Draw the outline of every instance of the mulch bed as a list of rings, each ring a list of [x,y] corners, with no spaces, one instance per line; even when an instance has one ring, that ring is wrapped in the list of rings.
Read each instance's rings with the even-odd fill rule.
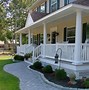
[[[78,88],[85,89],[82,84],[84,82],[81,80],[76,80],[77,83],[75,85],[69,84],[70,79],[69,78],[68,76],[65,80],[59,80],[55,79],[55,73],[54,72],[52,73],[45,73],[41,71],[43,70],[39,69],[34,69],[31,65],[30,68],[40,72],[44,74],[45,78],[51,82],[56,83],[54,84],[60,85],[64,87],[74,88]]]

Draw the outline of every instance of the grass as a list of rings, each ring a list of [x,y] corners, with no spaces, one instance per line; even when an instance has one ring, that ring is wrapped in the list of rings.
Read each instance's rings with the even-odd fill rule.
[[[0,56],[0,90],[20,90],[19,87],[19,79],[16,77],[8,73],[3,70],[4,65],[13,63],[11,59],[10,60],[11,56]]]

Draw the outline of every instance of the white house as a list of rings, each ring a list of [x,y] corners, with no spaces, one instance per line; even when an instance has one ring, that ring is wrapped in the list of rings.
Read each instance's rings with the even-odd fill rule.
[[[51,64],[54,68],[58,66],[58,64],[55,64],[55,60],[54,56],[55,56],[57,50],[58,50],[58,54],[60,57],[60,50],[57,49],[61,48],[62,52],[61,61],[59,56],[59,62],[61,62],[61,68],[63,68],[66,70],[67,74],[71,73],[75,73],[77,78],[88,77],[89,77],[89,46],[88,42],[89,38],[89,24],[88,26],[89,20],[89,0],[38,0],[34,2],[34,3],[30,8],[28,15],[28,16],[25,27],[15,32],[20,35],[20,46],[17,46],[17,54],[23,55],[25,54],[33,51],[33,62],[37,59],[41,60],[43,62],[41,63]],[[24,33],[28,34],[28,44],[26,44],[22,45],[22,34]],[[34,48],[34,43],[37,46],[35,47]]]

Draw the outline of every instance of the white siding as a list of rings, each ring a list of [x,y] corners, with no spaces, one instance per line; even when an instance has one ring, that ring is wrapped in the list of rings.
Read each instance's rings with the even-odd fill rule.
[[[30,13],[29,11],[28,15],[25,26],[26,27],[30,26],[33,22],[33,20],[30,14]]]

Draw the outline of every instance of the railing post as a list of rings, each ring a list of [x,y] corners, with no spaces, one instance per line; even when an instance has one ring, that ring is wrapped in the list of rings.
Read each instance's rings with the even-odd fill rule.
[[[56,43],[56,52],[58,48],[58,43]]]
[[[43,44],[41,44],[41,57],[43,54]]]
[[[33,51],[32,58],[33,64],[35,61],[34,58],[35,60],[34,48],[33,46]]]

